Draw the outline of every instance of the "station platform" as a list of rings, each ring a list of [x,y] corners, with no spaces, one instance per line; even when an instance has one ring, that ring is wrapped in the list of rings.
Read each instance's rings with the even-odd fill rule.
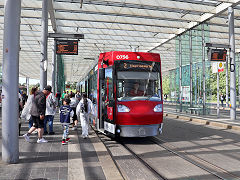
[[[195,122],[204,125],[209,125],[214,127],[218,127],[226,129],[231,129],[235,130],[240,131],[240,108],[237,108],[236,111],[236,120],[230,120],[230,108],[226,107],[220,107],[220,113],[218,118],[216,114],[215,113],[217,112],[206,114],[208,115],[203,115],[199,114],[197,115],[193,113],[193,114],[190,113],[185,111],[181,112],[176,112],[171,103],[164,103],[164,116],[171,118],[181,119],[182,120]],[[214,106],[210,108],[214,111],[216,111],[217,107]]]
[[[59,116],[56,116],[54,120],[54,127],[55,135],[45,135],[44,138],[49,141],[47,143],[37,144],[37,134],[32,134],[30,137],[30,142],[26,142],[22,135],[28,131],[28,122],[22,122],[21,132],[21,136],[19,136],[19,163],[15,164],[7,164],[0,160],[0,180],[14,179],[24,179],[63,180],[105,180],[109,179],[114,180],[119,180],[123,179],[107,150],[92,128],[90,128],[89,138],[83,139],[81,136],[81,129],[79,126],[77,130],[70,130],[70,142],[66,145],[61,145],[62,132],[62,128],[59,122]],[[0,141],[2,147],[2,135]],[[0,147],[0,152],[3,150]]]

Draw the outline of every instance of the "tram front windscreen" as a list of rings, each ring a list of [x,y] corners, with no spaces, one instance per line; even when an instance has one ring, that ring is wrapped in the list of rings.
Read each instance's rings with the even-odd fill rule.
[[[161,90],[160,63],[156,62],[144,61],[119,61],[114,65],[116,66],[117,84],[117,97],[118,101],[134,101],[141,100],[158,101],[162,101]]]

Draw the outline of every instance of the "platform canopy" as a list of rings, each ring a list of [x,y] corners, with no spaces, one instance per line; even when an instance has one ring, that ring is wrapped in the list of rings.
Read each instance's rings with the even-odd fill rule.
[[[236,50],[240,49],[240,5],[240,0],[49,0],[49,33],[75,33],[84,34],[84,38],[79,41],[78,55],[63,55],[66,81],[78,82],[96,62],[100,53],[108,51],[132,51],[132,49],[143,52],[155,52],[161,54],[163,73],[176,66],[176,37],[183,33],[188,32],[189,29],[193,29],[204,22],[209,28],[209,35],[211,43],[215,43],[228,44],[228,7],[232,6],[235,10],[235,26]],[[40,52],[41,34],[41,28],[42,0],[22,0],[21,20],[20,55],[20,76],[39,79],[40,75],[40,62],[41,56]],[[4,14],[4,0],[0,0],[0,46],[2,50],[3,44]],[[51,64],[53,39],[49,37],[48,44],[48,80],[51,80]],[[2,51],[0,57],[2,63]]]

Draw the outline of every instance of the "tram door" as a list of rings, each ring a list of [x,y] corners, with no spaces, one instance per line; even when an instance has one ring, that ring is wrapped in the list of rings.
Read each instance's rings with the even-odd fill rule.
[[[106,71],[103,74],[104,78],[101,79],[103,80],[100,80],[100,102],[99,106],[100,110],[100,115],[99,119],[100,121],[99,125],[100,127],[99,128],[105,132],[115,133],[114,116],[114,108],[115,106],[113,92],[113,83],[112,72],[112,68],[107,68],[102,70]]]

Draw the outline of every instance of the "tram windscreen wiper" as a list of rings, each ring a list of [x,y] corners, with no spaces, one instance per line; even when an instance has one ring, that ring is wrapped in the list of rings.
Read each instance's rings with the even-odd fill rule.
[[[150,95],[148,95],[146,100],[148,101],[148,99],[149,101],[152,96]]]

